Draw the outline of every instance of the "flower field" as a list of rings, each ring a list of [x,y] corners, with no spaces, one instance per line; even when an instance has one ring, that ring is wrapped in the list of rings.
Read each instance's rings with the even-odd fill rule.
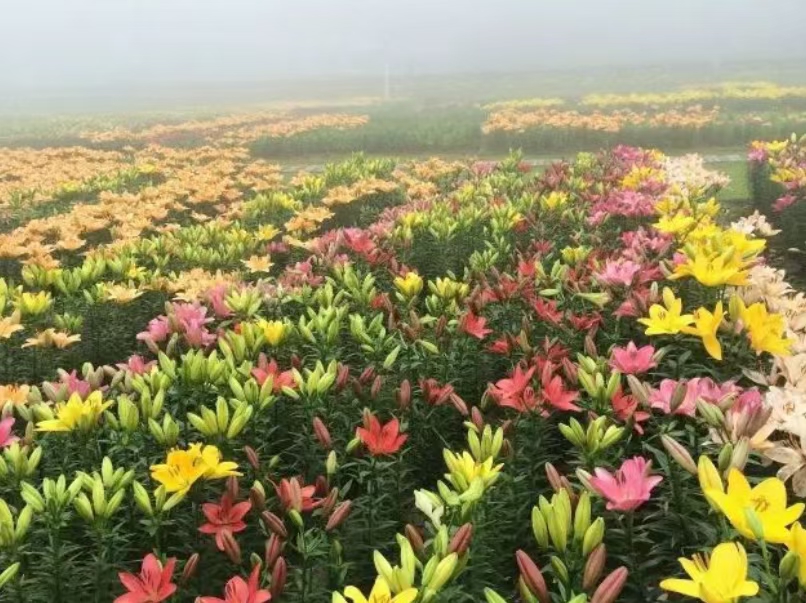
[[[693,155],[678,158],[626,145],[553,163],[541,172],[515,153],[500,161],[399,161],[360,155],[292,176],[248,152],[258,136],[293,140],[363,131],[373,120],[345,114],[314,113],[306,117],[266,114],[85,134],[85,147],[0,150],[0,591],[0,600],[17,602],[382,603],[552,603],[796,601],[806,592],[806,532],[801,524],[806,494],[806,299],[766,257],[767,239],[777,233],[760,212],[730,222],[714,197],[728,181]],[[794,143],[753,146],[780,183],[789,183]],[[564,112],[561,99],[490,111]],[[722,91],[740,105],[763,93]],[[676,103],[649,99],[670,120]],[[587,99],[602,110],[625,100]],[[620,115],[639,120],[642,108]]]

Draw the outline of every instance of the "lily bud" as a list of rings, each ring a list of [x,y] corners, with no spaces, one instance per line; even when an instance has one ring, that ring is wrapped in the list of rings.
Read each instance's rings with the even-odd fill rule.
[[[378,374],[373,381],[370,391],[371,398],[374,400],[377,399],[383,384],[383,378]]]
[[[584,567],[582,588],[588,591],[596,585],[604,569],[606,560],[606,545],[602,543],[595,548],[588,557]]]
[[[237,478],[233,476],[229,476],[226,481],[226,491],[234,502],[238,497],[239,491],[239,486]]]
[[[188,583],[190,579],[194,576],[197,568],[200,557],[198,553],[195,553],[190,556],[183,569],[179,583],[180,585],[184,585]]]
[[[336,392],[340,392],[344,390],[349,380],[349,366],[340,363],[338,368],[337,377],[335,382],[335,386]]]
[[[411,400],[411,384],[408,379],[404,379],[401,383],[398,391],[396,395],[398,405],[401,410],[405,410],[410,406]]]
[[[283,521],[275,514],[270,511],[262,511],[261,516],[268,529],[279,537],[283,539],[287,538],[288,533]]]
[[[629,573],[626,567],[622,566],[615,570],[606,577],[595,591],[590,603],[614,603],[621,592],[626,582]]]
[[[284,543],[277,535],[273,533],[266,541],[265,545],[264,560],[265,566],[270,569],[273,568],[276,561],[281,556]]]
[[[470,417],[471,421],[478,431],[482,431],[484,427],[484,419],[482,414],[479,408],[474,406],[470,412]]]
[[[741,471],[743,470],[748,460],[750,443],[748,437],[742,437],[734,447],[730,462],[730,467],[733,467]]]
[[[241,561],[241,549],[234,537],[229,531],[223,531],[221,534],[221,538],[225,552],[232,562],[236,565],[240,565]]]
[[[686,448],[670,436],[663,434],[661,437],[662,445],[670,456],[686,471],[693,475],[697,475],[697,466],[694,462],[690,454]]]
[[[322,447],[329,451],[332,447],[332,439],[327,427],[319,417],[314,417],[313,422],[313,428],[315,436]]]
[[[287,576],[287,564],[284,557],[279,557],[275,563],[272,571],[270,592],[272,596],[272,599],[276,599],[284,592]]]
[[[323,500],[321,506],[322,511],[325,517],[329,517],[333,511],[335,507],[339,493],[337,488],[333,488]]]
[[[425,547],[423,539],[417,528],[410,524],[406,524],[404,531],[406,537],[409,541],[418,557],[423,555],[425,551]]]
[[[799,556],[793,551],[788,551],[779,564],[779,574],[784,583],[788,583],[798,576],[799,568]]]
[[[346,520],[350,513],[352,505],[351,499],[340,503],[328,520],[325,529],[326,532],[331,532],[337,528]]]
[[[260,461],[257,452],[253,448],[249,446],[245,446],[244,451],[247,457],[248,462],[256,471],[260,469]]]
[[[562,488],[562,484],[561,477],[559,473],[554,466],[550,463],[545,463],[545,472],[547,476],[549,482],[551,486],[555,492],[559,492]]]
[[[540,603],[550,603],[550,598],[545,580],[539,568],[524,550],[518,550],[516,553],[516,559],[520,574],[524,582],[528,588],[537,598]]]
[[[670,402],[670,412],[673,413],[680,407],[685,399],[687,392],[687,385],[682,381],[677,383],[675,388],[672,394]]]
[[[448,553],[457,553],[460,557],[466,552],[471,542],[473,531],[473,525],[470,523],[465,523],[459,528],[450,541],[448,548]]]
[[[590,525],[583,538],[583,555],[587,557],[603,540],[605,531],[605,526],[603,518],[599,517]]]
[[[249,496],[251,502],[254,508],[258,510],[263,510],[265,507],[266,499],[265,492],[260,482],[255,482],[251,488]]]
[[[375,371],[374,367],[371,366],[364,369],[358,378],[358,382],[362,385],[366,385],[367,384],[374,379]]]

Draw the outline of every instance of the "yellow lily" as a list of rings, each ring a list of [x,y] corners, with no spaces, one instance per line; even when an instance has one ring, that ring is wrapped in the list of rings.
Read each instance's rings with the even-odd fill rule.
[[[759,584],[747,578],[748,567],[747,554],[740,543],[722,543],[713,550],[710,560],[700,555],[695,555],[692,559],[682,558],[678,559],[690,580],[670,578],[662,581],[660,585],[662,589],[696,598],[706,603],[735,603],[739,597],[755,596],[759,591]]]
[[[407,298],[412,298],[419,294],[423,287],[423,279],[417,273],[409,271],[403,278],[399,276],[394,279],[394,285],[403,296]]]
[[[770,314],[764,302],[757,302],[748,307],[737,297],[738,313],[748,332],[751,347],[759,354],[765,352],[775,355],[786,356],[791,353],[790,349],[793,341],[784,336],[786,326],[783,317],[779,314]]]
[[[359,589],[353,586],[348,586],[344,591],[344,596],[336,592],[333,593],[332,599],[332,603],[347,603],[347,598],[354,603],[411,603],[418,597],[418,591],[414,588],[410,588],[403,591],[393,597],[389,585],[380,575],[376,580],[368,598],[363,595]]]
[[[96,426],[101,415],[108,407],[112,405],[112,401],[104,402],[100,391],[94,391],[84,401],[78,393],[73,393],[66,403],[59,403],[56,408],[56,418],[41,421],[37,423],[36,431],[53,432],[65,432],[77,430],[88,431]]]
[[[710,356],[718,360],[722,360],[722,350],[721,345],[716,336],[718,330],[723,321],[725,314],[722,301],[719,301],[716,306],[713,313],[702,307],[695,311],[694,316],[694,327],[684,327],[682,332],[692,335],[700,337],[706,350]]]
[[[798,520],[804,511],[805,505],[800,503],[787,507],[786,487],[780,479],[774,477],[766,479],[752,489],[745,477],[737,468],[732,468],[728,476],[728,484],[727,493],[715,488],[707,488],[703,491],[707,499],[726,516],[736,530],[745,537],[754,540],[760,536],[767,542],[780,544],[790,541],[789,525]],[[763,534],[755,534],[753,527],[761,530]]]
[[[664,305],[654,304],[649,308],[649,317],[639,319],[638,322],[647,326],[645,334],[648,335],[677,334],[693,322],[694,318],[691,314],[682,314],[682,300],[675,298],[674,293],[668,288],[664,288],[663,293]]]
[[[680,213],[671,216],[662,216],[657,223],[653,224],[658,231],[665,233],[677,235],[684,233],[692,228],[696,225],[696,220],[691,216]]]
[[[262,319],[260,319],[257,324],[261,330],[267,342],[274,347],[278,346],[285,338],[287,330],[287,325],[282,321],[277,320],[269,321]]]
[[[165,463],[150,466],[152,479],[163,485],[168,493],[178,492],[183,494],[187,493],[195,482],[202,478],[210,480],[221,479],[231,476],[239,476],[236,463],[232,462],[221,461],[221,454],[217,447],[211,445],[205,446],[197,443],[191,445],[188,450],[174,449],[169,452]]]
[[[676,279],[687,276],[691,276],[705,286],[712,287],[727,285],[742,286],[747,284],[747,271],[744,264],[738,258],[721,255],[712,258],[703,253],[697,253],[693,258],[689,257],[687,262],[677,265],[671,278]]]
[[[497,479],[503,464],[493,465],[493,457],[489,457],[483,462],[477,462],[467,450],[458,455],[446,449],[443,454],[445,461],[450,473],[445,476],[460,492],[466,491],[475,479],[480,479],[485,487],[490,485]]]

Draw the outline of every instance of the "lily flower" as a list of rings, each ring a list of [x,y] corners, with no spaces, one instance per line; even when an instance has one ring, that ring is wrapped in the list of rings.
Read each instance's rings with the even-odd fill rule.
[[[684,333],[700,337],[706,350],[710,356],[717,360],[722,360],[722,347],[716,336],[717,332],[723,321],[725,316],[722,301],[718,301],[713,313],[703,307],[696,310],[694,314],[694,327],[684,327],[682,330]]]
[[[638,322],[647,326],[645,333],[647,335],[652,335],[677,334],[692,323],[694,319],[692,314],[682,314],[682,300],[675,297],[673,292],[668,288],[664,288],[663,293],[664,305],[654,304],[649,308],[649,317],[639,319]]]
[[[706,603],[734,603],[741,597],[755,596],[759,591],[759,584],[747,578],[748,567],[747,554],[740,543],[722,543],[714,549],[710,559],[696,554],[693,559],[682,558],[678,559],[690,580],[670,578],[662,581],[660,585],[662,589],[699,599]]]
[[[140,573],[136,576],[127,572],[119,572],[119,579],[122,584],[129,592],[116,598],[114,603],[158,603],[165,601],[173,595],[177,588],[171,581],[176,561],[176,558],[169,558],[164,567],[154,554],[149,554],[143,559]]]
[[[390,455],[397,453],[406,441],[408,436],[400,433],[399,429],[400,425],[397,418],[392,419],[383,426],[375,415],[370,414],[365,422],[365,427],[360,427],[356,429],[356,435],[367,448],[371,455],[376,456]]]
[[[220,503],[206,503],[202,505],[202,511],[208,522],[199,527],[199,532],[210,535],[214,535],[217,547],[220,551],[225,551],[224,536],[225,532],[230,535],[246,530],[246,524],[243,520],[244,516],[251,510],[251,502],[247,500],[233,505],[233,499],[229,492],[225,492],[221,499]]]
[[[593,475],[589,480],[591,487],[598,493],[607,500],[607,509],[626,512],[633,511],[650,499],[652,489],[662,481],[663,477],[650,475],[651,467],[651,462],[641,457],[636,457],[624,461],[614,475],[602,468],[596,468]]]
[[[657,366],[657,364],[654,359],[655,349],[652,345],[648,345],[638,348],[633,341],[629,341],[626,347],[614,347],[611,353],[610,367],[624,374],[629,374],[636,375],[644,373]]]
[[[271,593],[264,589],[259,588],[261,565],[257,563],[253,568],[247,582],[241,576],[235,576],[228,581],[225,587],[225,598],[223,599],[216,597],[201,597],[198,599],[199,603],[265,603],[271,600]]]
[[[415,588],[409,588],[404,590],[393,597],[389,585],[380,575],[376,580],[372,590],[368,598],[363,595],[359,589],[353,586],[348,586],[344,591],[344,596],[335,592],[333,594],[333,603],[347,603],[347,599],[353,603],[411,603],[418,597],[418,590]]]
[[[726,491],[711,487],[704,488],[704,493],[707,499],[726,516],[736,530],[745,537],[751,539],[763,538],[766,542],[779,544],[788,542],[790,536],[788,526],[799,519],[806,506],[801,502],[788,507],[785,483],[777,478],[767,478],[752,489],[745,476],[736,468],[732,468],[728,476],[728,486]],[[753,528],[761,529],[762,534],[755,534]],[[754,516],[753,527],[750,520],[751,514]]]

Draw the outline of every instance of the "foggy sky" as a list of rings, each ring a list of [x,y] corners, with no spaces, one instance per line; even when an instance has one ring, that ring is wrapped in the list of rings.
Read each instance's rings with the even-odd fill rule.
[[[0,0],[0,94],[13,95],[26,90],[107,86],[251,81],[320,75],[379,73],[386,62],[398,72],[433,73],[659,63],[698,61],[806,58],[806,0],[203,0]]]

